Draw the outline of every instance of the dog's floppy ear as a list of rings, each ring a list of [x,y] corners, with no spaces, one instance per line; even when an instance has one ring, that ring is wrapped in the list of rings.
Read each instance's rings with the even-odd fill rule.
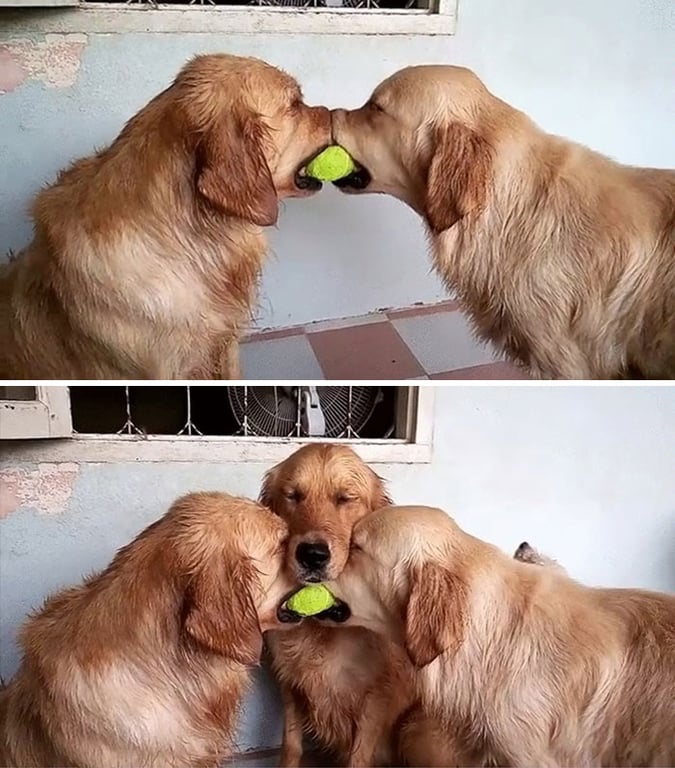
[[[269,226],[276,223],[278,215],[278,197],[264,153],[264,130],[259,120],[252,116],[242,119],[228,116],[217,121],[202,136],[197,147],[197,188],[200,194],[222,213],[249,221],[260,226]]]
[[[467,590],[465,582],[458,576],[441,566],[434,563],[427,563],[414,569],[411,578],[411,592],[407,608],[405,628],[405,646],[409,656],[414,665],[419,668],[426,666],[442,653],[457,651],[463,642],[467,617]]]
[[[184,630],[196,641],[214,653],[228,657],[246,665],[255,665],[259,663],[263,645],[263,638],[255,605],[251,593],[254,570],[250,563],[243,562],[233,567],[223,560],[219,565],[211,564],[204,567],[192,577],[187,590],[184,620]]]
[[[392,504],[392,500],[387,491],[384,480],[378,475],[374,471],[370,470],[373,476],[373,491],[371,505],[374,510],[385,506],[389,506]]]
[[[278,466],[274,466],[264,474],[262,485],[258,500],[263,505],[275,512],[274,503],[275,499],[274,494],[275,487],[277,482],[279,473]]]
[[[481,210],[485,204],[492,173],[492,156],[488,143],[476,133],[456,122],[437,131],[435,139],[436,148],[428,171],[426,213],[430,227],[435,232],[440,232],[451,227],[464,216]]]

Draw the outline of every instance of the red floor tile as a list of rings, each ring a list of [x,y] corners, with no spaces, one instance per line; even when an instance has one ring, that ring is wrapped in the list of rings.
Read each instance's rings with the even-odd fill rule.
[[[307,334],[311,345],[327,379],[351,379],[366,380],[389,379],[403,379],[426,375],[425,371],[390,323],[385,322],[317,332]]]
[[[429,375],[431,379],[436,379],[477,380],[529,380],[529,377],[522,371],[513,365],[507,362],[497,362],[494,363],[458,369]]]

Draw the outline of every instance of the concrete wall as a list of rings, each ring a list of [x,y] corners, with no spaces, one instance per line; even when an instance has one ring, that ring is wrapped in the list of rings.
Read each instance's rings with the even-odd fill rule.
[[[426,465],[380,465],[376,469],[389,480],[393,498],[400,503],[425,503],[444,507],[469,531],[511,552],[524,538],[565,565],[573,576],[589,584],[644,587],[675,592],[675,388],[541,387],[446,387],[437,389],[433,462]],[[20,462],[10,443],[1,443],[0,502],[6,513],[0,524],[0,675],[11,676],[19,662],[14,640],[18,624],[52,590],[78,582],[82,576],[107,564],[114,552],[164,511],[176,496],[194,490],[215,488],[256,497],[265,466],[253,464],[51,464],[49,442],[43,442],[42,455],[35,463]],[[262,672],[243,713],[239,744],[244,749],[278,744],[280,725],[276,691]]]
[[[25,210],[32,195],[66,163],[113,139],[125,120],[168,83],[186,59],[197,52],[222,51],[258,56],[287,69],[301,80],[309,102],[351,107],[362,103],[378,80],[406,64],[442,62],[464,64],[476,70],[496,93],[532,115],[545,129],[568,136],[628,163],[675,167],[672,51],[675,47],[675,3],[662,0],[459,0],[459,29],[454,37],[167,34],[93,34],[45,45],[44,38],[4,27],[0,17],[0,254],[26,244],[32,230]],[[423,233],[416,216],[392,199],[348,199],[329,189],[309,202],[289,202],[271,239],[272,256],[265,274],[260,301],[260,326],[279,326],[364,313],[380,308],[436,301],[444,296],[439,281],[430,273]]]

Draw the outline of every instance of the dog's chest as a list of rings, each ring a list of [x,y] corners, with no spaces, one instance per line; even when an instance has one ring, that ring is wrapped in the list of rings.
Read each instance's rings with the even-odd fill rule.
[[[280,675],[310,699],[324,699],[327,695],[342,694],[351,699],[373,685],[382,672],[382,664],[372,639],[364,632],[350,629],[332,630],[309,627],[302,627],[295,638],[295,632],[286,634],[272,649],[275,668]]]
[[[143,369],[159,378],[185,377],[190,370],[208,366],[212,349],[223,340],[238,337],[241,328],[247,325],[255,298],[265,243],[254,237],[224,245],[204,238],[195,243],[177,242],[160,254],[157,243],[143,233],[126,233],[105,260],[89,260],[99,265],[93,281],[92,293],[106,287],[97,304],[107,308],[114,321],[103,323],[107,337],[104,341],[109,348],[129,350]]]
[[[501,349],[509,359],[530,367],[534,375],[542,365],[547,365],[547,358],[541,358],[541,342],[547,333],[554,333],[557,347],[570,342],[569,327],[576,305],[572,299],[575,291],[553,292],[550,257],[544,250],[537,259],[539,251],[533,246],[529,251],[519,244],[504,244],[499,236],[481,239],[474,236],[459,223],[436,237],[433,243],[433,258],[435,267],[449,291],[456,295],[477,336]]]

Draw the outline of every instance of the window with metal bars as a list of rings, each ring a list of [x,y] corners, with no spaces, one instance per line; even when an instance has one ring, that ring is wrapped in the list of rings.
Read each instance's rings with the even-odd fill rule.
[[[19,28],[23,22],[31,33],[69,32],[86,33],[196,33],[201,32],[233,34],[259,32],[281,34],[301,32],[307,34],[411,34],[452,35],[456,30],[457,0],[56,0],[0,0],[0,8],[22,9],[63,6],[60,14],[31,14],[30,26],[15,15],[10,18]]]
[[[222,6],[239,7],[244,6],[302,8],[346,8],[368,10],[380,10],[395,9],[400,10],[429,9],[429,0],[164,0],[160,3],[155,0],[123,0],[122,4],[119,0],[82,0],[85,4],[94,6],[111,4],[133,6],[146,6],[154,8],[182,6],[187,7],[209,7],[216,8]]]
[[[177,438],[195,438],[210,436],[300,438],[305,437],[357,440],[362,439],[394,439],[398,437],[396,420],[399,387],[337,386],[188,386],[183,387],[111,386],[96,387],[72,386],[70,392],[73,432],[77,434],[114,435],[127,438],[171,435]]]
[[[150,386],[71,386],[0,387],[0,452],[11,452],[17,460],[33,461],[78,462],[273,462],[282,460],[298,444],[310,441],[336,440],[356,445],[364,460],[377,463],[429,463],[433,450],[434,388],[413,386],[302,386],[236,386],[232,385]]]

